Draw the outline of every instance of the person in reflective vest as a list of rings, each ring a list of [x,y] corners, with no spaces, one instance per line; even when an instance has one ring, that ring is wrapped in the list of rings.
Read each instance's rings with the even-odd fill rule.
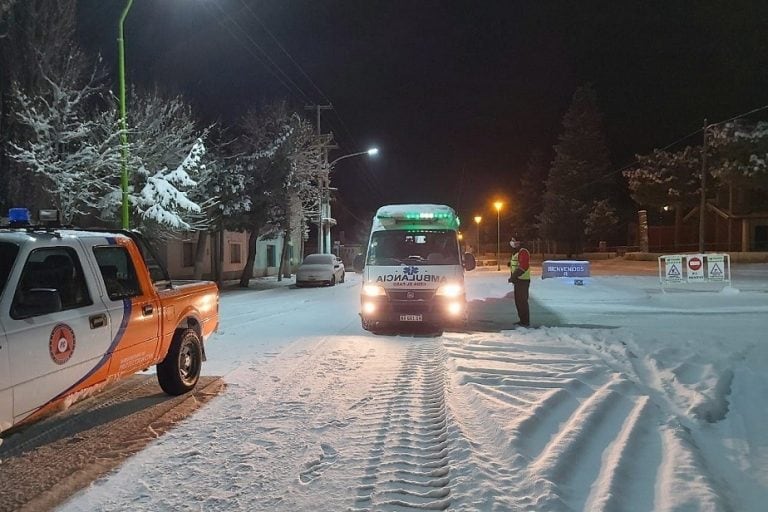
[[[529,300],[530,276],[530,255],[528,250],[523,248],[520,241],[513,238],[509,242],[512,249],[512,255],[509,264],[511,275],[508,281],[514,284],[514,298],[519,320],[516,324],[527,327],[530,325]]]

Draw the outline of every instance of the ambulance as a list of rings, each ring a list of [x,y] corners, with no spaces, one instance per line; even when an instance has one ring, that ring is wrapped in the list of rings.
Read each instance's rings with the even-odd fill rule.
[[[458,233],[460,221],[455,211],[450,206],[431,204],[403,204],[382,206],[374,216],[366,254],[356,265],[363,275],[360,316],[363,329],[375,332],[387,327],[424,324],[436,327],[463,327],[467,318],[466,296],[464,286],[464,270],[474,270],[476,263],[473,254],[461,254]]]

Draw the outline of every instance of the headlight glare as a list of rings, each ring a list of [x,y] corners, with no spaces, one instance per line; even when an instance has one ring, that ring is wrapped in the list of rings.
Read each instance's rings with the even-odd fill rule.
[[[459,284],[453,283],[449,283],[451,284],[446,284],[439,287],[436,294],[440,296],[451,297],[459,297],[463,292],[463,287]]]
[[[386,295],[384,288],[378,285],[372,284],[367,284],[363,286],[362,293],[365,296],[373,297],[378,296],[382,296]]]

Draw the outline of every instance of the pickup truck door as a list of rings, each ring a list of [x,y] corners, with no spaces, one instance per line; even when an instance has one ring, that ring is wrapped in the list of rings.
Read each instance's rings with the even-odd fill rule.
[[[67,394],[81,390],[103,381],[106,376],[105,356],[111,341],[109,326],[90,265],[84,262],[82,249],[75,239],[62,238],[53,240],[50,245],[24,247],[18,257],[18,262],[8,280],[0,305],[7,346],[8,374],[13,391],[13,415],[17,421],[50,402]]]
[[[8,356],[8,350],[7,341],[0,321],[0,432],[10,427],[13,423],[12,394]]]
[[[152,285],[140,254],[128,238],[107,238],[103,239],[82,240],[86,251],[93,255],[97,273],[100,278],[99,286],[102,299],[106,305],[112,328],[112,353],[109,372],[110,376],[120,376],[134,373],[154,364],[159,338],[161,311],[159,299]]]

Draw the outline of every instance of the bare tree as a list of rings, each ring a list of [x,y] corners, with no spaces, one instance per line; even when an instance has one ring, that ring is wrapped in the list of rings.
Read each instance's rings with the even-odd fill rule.
[[[82,79],[84,58],[74,50],[64,66],[58,65],[51,69],[40,68],[39,73],[43,84],[35,95],[25,93],[17,83],[14,87],[16,137],[9,144],[11,158],[26,172],[22,177],[26,183],[37,182],[47,194],[47,200],[61,211],[63,220],[70,223],[77,215],[90,213],[108,188],[107,178],[118,163],[116,126],[108,115],[104,115],[94,108],[94,100],[101,96],[102,89],[96,68],[86,79]]]
[[[49,85],[40,70],[49,78],[65,76],[68,67],[72,67],[72,58],[83,59],[75,42],[76,20],[76,0],[62,0],[54,2],[47,0],[1,0],[0,5],[0,203],[10,203],[35,205],[45,200],[39,192],[42,187],[29,186],[30,175],[19,171],[20,164],[10,158],[10,140],[20,141],[20,132],[26,128],[19,125],[12,106],[16,100],[12,84],[31,99],[49,90]],[[89,66],[85,65],[83,73],[87,76]]]

